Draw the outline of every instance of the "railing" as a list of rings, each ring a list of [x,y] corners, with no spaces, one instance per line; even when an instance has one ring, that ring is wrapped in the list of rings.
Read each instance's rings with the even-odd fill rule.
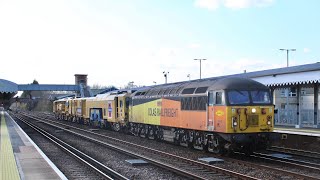
[[[314,125],[315,125],[314,120],[314,111],[313,109],[311,110],[301,110],[301,122],[302,126],[311,127]]]
[[[278,113],[275,114],[275,125],[284,126],[292,126],[299,125],[299,121],[298,122],[299,116],[296,109],[280,109],[279,108]],[[301,114],[300,118],[301,123],[300,125],[303,127],[314,127],[314,125],[317,125],[317,122],[314,122],[314,111],[313,109],[309,109],[307,110],[300,110],[300,114]],[[320,114],[318,117],[318,124],[320,124]]]
[[[298,119],[297,110],[295,109],[280,109],[279,108],[278,113],[275,114],[275,125],[289,126],[293,126],[297,124],[298,124]]]

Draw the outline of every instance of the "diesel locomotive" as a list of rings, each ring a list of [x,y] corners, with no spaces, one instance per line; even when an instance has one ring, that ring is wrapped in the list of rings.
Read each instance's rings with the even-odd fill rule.
[[[116,131],[122,131],[135,135],[151,139],[164,140],[185,146],[216,153],[220,153],[238,151],[243,151],[250,152],[254,150],[266,148],[274,138],[272,133],[274,125],[274,107],[271,93],[269,88],[262,84],[253,80],[245,78],[230,77],[226,78],[216,78],[166,84],[140,88],[134,91],[132,90],[115,91],[110,93],[88,98],[61,99],[54,102],[54,112],[58,119],[69,120],[102,127],[110,128]]]

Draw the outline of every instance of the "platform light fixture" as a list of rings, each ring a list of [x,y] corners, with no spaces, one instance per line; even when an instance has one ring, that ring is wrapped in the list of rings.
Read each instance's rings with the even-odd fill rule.
[[[163,72],[165,79],[165,84],[167,84],[167,77],[169,73],[170,72],[167,72],[163,71]]]
[[[129,88],[133,88],[134,86],[134,81],[130,81],[129,84],[128,82]]]
[[[287,55],[287,67],[289,67],[289,51],[296,51],[296,49],[280,49],[278,50],[285,51],[286,51]]]
[[[206,59],[193,59],[196,60],[200,61],[200,80],[201,78],[201,61],[204,60],[208,60]]]

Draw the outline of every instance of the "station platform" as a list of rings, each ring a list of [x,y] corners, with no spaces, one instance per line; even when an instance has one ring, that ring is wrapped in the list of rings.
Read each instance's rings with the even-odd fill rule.
[[[14,180],[21,179],[25,180],[46,179],[67,179],[64,175],[50,160],[20,127],[5,111],[0,111],[1,120],[0,137],[0,180]]]
[[[300,135],[309,136],[320,137],[320,129],[308,128],[302,128],[286,127],[277,127],[277,125],[274,129],[274,132],[278,133],[287,134]]]

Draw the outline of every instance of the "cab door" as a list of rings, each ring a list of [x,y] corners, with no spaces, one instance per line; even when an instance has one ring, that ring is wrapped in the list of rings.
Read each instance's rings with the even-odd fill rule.
[[[124,118],[124,96],[120,97],[118,97],[118,108],[117,106],[118,112],[118,116],[119,120],[125,119]]]
[[[210,91],[208,94],[208,99],[207,116],[207,128],[209,131],[213,131],[216,130],[216,126],[215,126],[217,119],[216,120],[217,113],[217,109],[221,109],[218,107],[221,107],[224,103],[224,96],[223,91]]]
[[[119,105],[118,101],[118,97],[115,97],[114,101],[115,105],[115,120],[118,120],[119,114],[119,110],[118,103]]]
[[[214,92],[212,91],[211,90],[208,94],[208,99],[207,116],[207,130],[212,131],[214,130],[214,100],[215,102]]]

